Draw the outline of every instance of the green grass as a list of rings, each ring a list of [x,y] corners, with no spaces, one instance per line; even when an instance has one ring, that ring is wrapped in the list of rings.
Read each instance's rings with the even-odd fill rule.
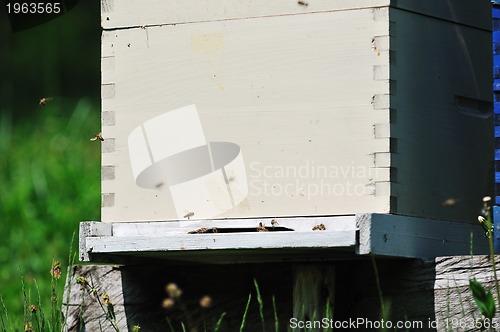
[[[18,123],[13,123],[8,110],[2,109],[0,113],[0,215],[0,233],[2,237],[0,244],[0,291],[11,322],[17,329],[24,325],[23,302],[23,283],[27,293],[32,295],[30,301],[43,303],[46,308],[50,308],[52,291],[50,271],[53,259],[63,262],[63,274],[56,286],[58,292],[62,297],[66,267],[66,262],[72,235],[78,228],[78,223],[83,220],[100,220],[100,147],[98,142],[92,142],[88,140],[100,130],[100,109],[88,100],[68,101],[56,98],[44,107],[39,107],[34,100],[33,116]]]

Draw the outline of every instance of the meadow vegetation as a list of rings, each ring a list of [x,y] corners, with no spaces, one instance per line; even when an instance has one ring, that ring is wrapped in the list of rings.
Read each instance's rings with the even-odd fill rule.
[[[44,304],[49,316],[51,303],[56,299],[60,304],[73,232],[77,232],[80,220],[100,220],[100,141],[89,141],[100,129],[100,108],[87,99],[71,100],[55,98],[42,107],[34,99],[32,117],[15,123],[12,119],[12,115],[4,110],[0,115],[0,231],[2,238],[0,245],[0,292],[3,302],[1,306],[7,308],[9,322],[18,328],[24,324],[27,316],[26,306]],[[54,284],[53,260],[62,262],[61,275]],[[54,293],[59,294],[57,299],[53,298]]]

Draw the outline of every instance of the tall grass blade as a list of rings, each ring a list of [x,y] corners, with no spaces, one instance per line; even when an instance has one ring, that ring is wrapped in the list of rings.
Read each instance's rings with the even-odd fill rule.
[[[2,296],[0,295],[1,312],[0,313],[0,321],[2,329],[2,332],[7,332],[7,323],[10,328],[10,330],[14,330],[12,329],[12,325],[11,323],[8,315],[8,311],[6,307]]]
[[[23,305],[24,319],[24,323],[25,327],[29,325],[30,321],[30,316],[28,312],[28,299],[27,297],[25,284],[24,280],[24,276],[21,271],[21,281],[23,297]]]
[[[325,316],[323,316],[329,320],[327,321],[331,321],[333,318],[333,313],[331,304],[329,300],[330,299],[327,299],[325,309]],[[329,328],[324,328],[323,331],[330,331],[333,329]]]
[[[45,331],[45,316],[44,316],[42,303],[41,296],[37,281],[36,282],[36,278],[34,281],[37,292],[38,298],[38,304],[37,302],[38,308],[37,306],[35,315],[36,314],[38,313],[38,319],[37,319],[39,331]]]
[[[170,319],[167,317],[166,316],[166,320],[168,325],[171,332],[175,332],[175,330],[172,324]]]
[[[223,312],[221,315],[214,328],[214,332],[218,332],[221,326],[223,319],[226,314],[226,312]]]
[[[381,310],[382,318],[385,318],[385,313],[386,313],[384,304],[383,295],[380,282],[378,270],[375,259],[374,255],[371,255],[371,258],[375,276],[376,285],[379,298],[379,302]]]
[[[261,296],[259,287],[258,283],[255,278],[254,281],[254,285],[256,290],[258,305],[259,303],[259,312],[262,324],[262,331],[265,332],[265,323],[263,310],[264,304],[263,306],[263,301]]]
[[[51,320],[55,329],[60,329],[60,311],[59,307],[58,288],[58,280],[53,276],[51,276]]]
[[[385,302],[383,296],[378,270],[375,259],[374,255],[371,255],[371,258],[374,271],[377,290],[379,297],[380,306],[381,310],[381,319],[386,320],[386,322],[389,318],[389,314],[388,307],[385,306]],[[382,331],[386,331],[388,329],[383,327]]]
[[[273,310],[274,314],[275,326],[275,332],[279,332],[279,320],[278,318],[277,309],[275,295],[273,295],[272,298]]]
[[[250,303],[251,301],[252,295],[250,292],[248,298],[246,305],[244,313],[243,312],[242,322],[241,322],[239,331],[242,332],[245,326],[246,322],[247,315],[249,308]]]
[[[84,315],[85,309],[85,292],[84,288],[82,288],[81,293],[81,300],[78,317],[79,332],[83,332],[85,329]]]
[[[72,283],[71,280],[72,275],[71,272],[75,261],[76,255],[76,251],[75,253],[74,248],[75,230],[72,234],[69,251],[68,258],[67,272],[65,277],[66,283],[69,286],[66,290],[66,296],[65,300],[66,304],[65,310],[64,317],[61,317],[61,329],[67,326],[67,322],[69,313],[70,299]]]

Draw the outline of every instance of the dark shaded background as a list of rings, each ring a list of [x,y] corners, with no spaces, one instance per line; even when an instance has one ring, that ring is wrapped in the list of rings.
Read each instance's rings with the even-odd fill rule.
[[[80,221],[100,219],[100,142],[89,141],[100,129],[100,5],[98,0],[73,1],[77,2],[73,8],[63,15],[45,23],[21,31],[13,32],[10,27],[4,2],[0,1],[0,233],[0,296],[0,322],[5,319],[3,305],[7,308],[11,329],[21,330],[29,317],[23,309],[32,304],[37,305],[39,315],[43,305],[47,318],[52,304],[60,305],[68,263],[75,253],[78,241],[78,226]],[[50,270],[54,259],[61,262],[63,274],[60,279],[51,280]],[[43,107],[39,105],[39,100],[45,97],[54,98]],[[74,234],[73,252],[69,249]]]
[[[100,79],[100,23],[99,0],[85,0],[77,3],[73,8],[63,15],[43,24],[17,32],[12,32],[3,2],[0,12],[0,94],[1,112],[12,112],[13,117],[16,121],[25,119],[37,110],[36,106],[39,98],[50,96],[62,96],[67,99],[78,100],[84,96],[93,97],[97,103],[99,97]]]

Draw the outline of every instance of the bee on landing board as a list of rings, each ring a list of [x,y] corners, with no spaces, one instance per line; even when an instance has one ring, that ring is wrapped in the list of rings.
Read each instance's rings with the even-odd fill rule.
[[[257,232],[267,232],[268,230],[262,222],[260,222],[258,228],[257,227]]]
[[[92,138],[89,140],[94,141],[95,141],[99,139],[99,140],[104,141],[104,138],[103,138],[101,133],[96,134],[93,138]]]
[[[188,234],[195,234],[206,233],[207,231],[207,229],[202,227],[203,228],[199,228],[193,231],[188,232]]]
[[[44,107],[47,103],[53,99],[54,98],[43,97],[45,98],[41,98],[39,101],[39,106],[40,106]]]
[[[187,218],[189,221],[191,217],[194,216],[194,212],[188,212],[185,216],[184,214],[184,218]]]
[[[321,231],[326,230],[326,226],[325,225],[321,223],[322,224],[316,225],[312,228],[313,231],[317,231],[317,230]]]

